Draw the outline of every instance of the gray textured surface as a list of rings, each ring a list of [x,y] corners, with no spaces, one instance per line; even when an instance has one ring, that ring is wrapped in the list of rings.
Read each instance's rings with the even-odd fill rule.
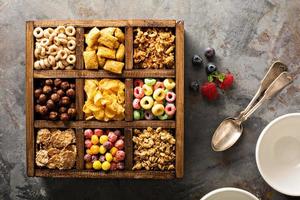
[[[201,0],[185,0],[121,1],[111,0],[87,1],[83,0],[65,1],[10,0],[8,1],[0,0],[0,113],[0,199],[130,199],[198,199],[211,190],[219,187],[234,186],[246,189],[263,199],[281,200],[286,199],[296,199],[279,194],[266,185],[260,176],[256,167],[254,154],[255,144],[260,132],[266,124],[276,117],[286,113],[299,111],[300,96],[299,98],[300,82],[296,77],[296,81],[268,104],[258,111],[245,125],[245,133],[238,145],[225,153],[213,153],[210,148],[210,139],[213,130],[224,117],[234,114],[247,104],[254,93],[261,78],[272,60],[279,58],[288,64],[295,76],[300,72],[299,64],[300,58],[300,1],[296,0],[213,0],[209,1]],[[25,173],[25,139],[24,84],[25,20],[44,19],[72,19],[107,19],[130,18],[172,18],[185,20],[186,39],[185,56],[186,89],[185,96],[186,125],[185,138],[185,176],[183,180],[167,181],[122,180],[54,179],[28,178]],[[222,94],[220,100],[213,103],[205,103],[201,96],[190,91],[188,87],[189,82],[194,79],[205,79],[203,69],[196,69],[191,66],[190,57],[196,53],[201,53],[206,46],[214,46],[218,54],[217,62],[221,69],[229,69],[236,77],[235,87],[230,91]]]

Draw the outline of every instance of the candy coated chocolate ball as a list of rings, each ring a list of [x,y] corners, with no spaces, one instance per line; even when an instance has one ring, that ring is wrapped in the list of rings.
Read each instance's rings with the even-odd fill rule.
[[[87,162],[91,162],[92,158],[93,157],[89,154],[85,154],[84,156],[84,160]]]
[[[92,162],[89,162],[85,163],[85,168],[88,169],[92,169],[93,167],[93,163]]]
[[[111,162],[113,159],[113,157],[111,153],[106,153],[105,156],[106,161]]]
[[[110,163],[107,161],[106,161],[102,163],[102,168],[105,172],[106,171],[110,169]],[[100,162],[100,161],[99,160],[99,162]]]
[[[117,169],[123,170],[125,167],[124,163],[122,162],[118,162],[117,165]]]
[[[120,135],[121,137],[121,131],[117,129],[113,132],[119,137]]]
[[[91,140],[92,144],[98,144],[99,142],[98,136],[96,135],[92,135]]]
[[[111,149],[113,145],[110,141],[107,141],[102,145],[106,148],[104,149],[110,150]]]
[[[115,155],[118,150],[118,148],[114,147],[113,146],[110,150],[110,154],[111,152],[112,156],[116,156]]]
[[[98,136],[99,137],[103,135],[103,130],[99,129],[95,129],[94,132],[94,134]]]
[[[98,161],[98,156],[96,155],[92,155],[91,158],[92,162],[96,161],[97,159]]]
[[[100,136],[100,143],[103,144],[107,141],[108,141],[108,136],[107,135],[104,135]]]
[[[121,161],[125,159],[125,152],[121,150],[118,150],[116,153],[115,157],[117,161]]]
[[[95,160],[97,161],[94,161],[92,167],[93,165],[93,169],[97,170],[101,170],[101,168],[102,166],[100,161],[99,160]]]
[[[92,155],[92,153],[90,149],[86,149],[86,153],[90,155]]]
[[[103,163],[106,159],[104,155],[101,155],[99,158],[100,162]]]
[[[105,147],[102,145],[101,145],[99,149],[100,154],[105,154],[106,150],[107,151]]]
[[[109,163],[111,164],[110,170],[115,171],[113,170],[117,170],[117,163],[113,162]]]
[[[116,141],[115,146],[117,148],[120,150],[124,148],[124,141],[120,139]]]
[[[108,136],[108,140],[113,143],[118,139],[118,136],[114,133],[116,132],[109,132]]]
[[[99,153],[100,149],[98,145],[93,145],[90,147],[91,153],[95,155]]]
[[[93,131],[90,129],[86,129],[84,132],[85,139],[86,138],[91,138],[93,134]]]
[[[89,147],[90,149],[92,145],[93,145],[91,141],[91,140],[88,139],[84,141],[85,147],[89,149]]]

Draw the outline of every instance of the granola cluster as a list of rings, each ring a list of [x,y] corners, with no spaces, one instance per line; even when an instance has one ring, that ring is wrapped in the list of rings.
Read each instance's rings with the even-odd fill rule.
[[[75,142],[76,142],[75,133],[73,129],[68,129],[63,131],[56,129],[40,129],[37,133],[37,137],[36,142],[38,146],[38,149],[36,153],[36,165],[40,167],[46,167],[50,169],[58,168],[59,170],[65,169],[69,169],[73,168],[76,160],[76,156],[77,152]]]
[[[173,135],[167,130],[160,128],[158,128],[155,130],[149,127],[143,130],[135,129],[133,138],[134,146],[134,163],[133,170],[138,170],[142,169],[151,170],[171,170],[175,169],[174,165],[175,159],[175,139]]]
[[[170,69],[175,68],[175,60],[174,56],[175,44],[175,36],[172,31],[167,28],[145,28],[147,29],[135,28],[134,47],[134,53],[133,57],[134,61],[138,68],[151,69],[151,68],[156,69]]]

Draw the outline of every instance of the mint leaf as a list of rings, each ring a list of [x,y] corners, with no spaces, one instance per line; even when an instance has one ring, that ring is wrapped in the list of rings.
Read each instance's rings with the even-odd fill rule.
[[[223,73],[219,73],[217,77],[220,82],[223,82],[225,78],[225,74]]]
[[[206,78],[208,78],[208,82],[213,82],[214,78],[213,79],[213,75],[210,75]]]

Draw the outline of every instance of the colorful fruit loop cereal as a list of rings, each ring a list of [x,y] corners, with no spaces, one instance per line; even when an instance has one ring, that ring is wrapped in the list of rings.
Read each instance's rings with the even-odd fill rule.
[[[124,148],[124,137],[121,133],[121,131],[117,129],[113,131],[113,130],[94,129],[94,130],[90,129],[86,129],[84,132],[85,142],[86,154],[84,155],[85,167],[87,169],[101,170],[105,171],[112,170],[110,171],[119,170],[123,170],[124,168],[125,153]]]
[[[87,98],[83,107],[83,111],[86,116],[86,120],[96,119],[102,121],[119,120],[123,120],[125,117],[124,110],[125,112],[125,84],[119,80],[109,79],[101,79],[100,81],[95,79],[86,79],[84,88]]]
[[[176,82],[172,79],[157,80],[153,78],[147,78],[143,80],[141,79],[134,79],[134,89],[133,93],[134,97],[132,104],[134,110],[133,115],[134,120],[144,120],[142,119],[151,120],[155,119],[164,120],[170,119],[175,116],[176,110],[175,102],[176,98],[175,90]]]

